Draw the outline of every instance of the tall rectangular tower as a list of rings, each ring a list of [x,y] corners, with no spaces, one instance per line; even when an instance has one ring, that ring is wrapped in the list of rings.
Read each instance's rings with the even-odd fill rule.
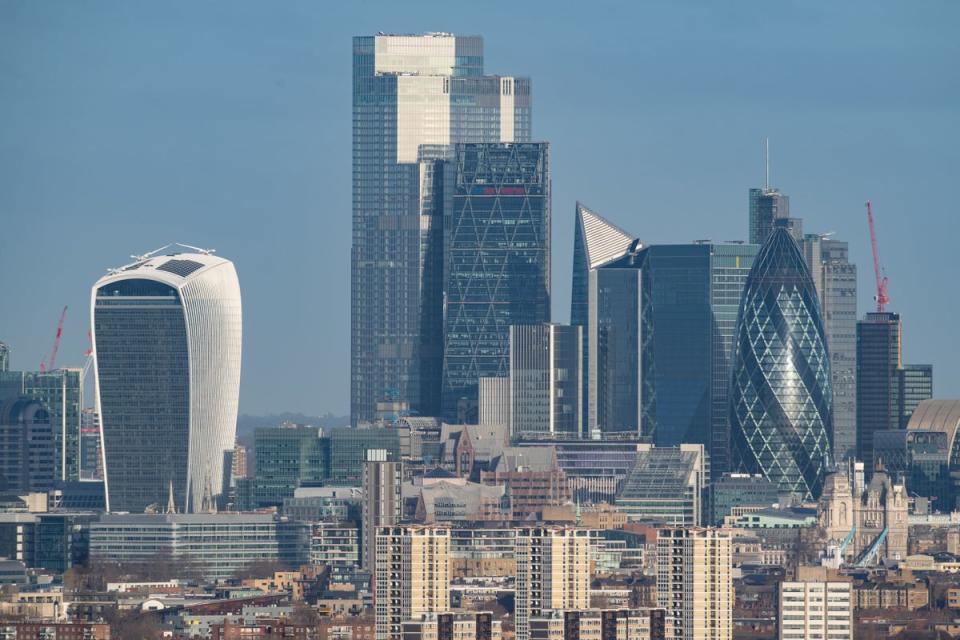
[[[362,485],[363,491],[362,514],[362,533],[361,566],[365,571],[375,572],[374,562],[376,555],[376,533],[383,527],[395,526],[400,523],[402,512],[401,488],[403,477],[401,463],[385,449],[371,449],[366,451],[366,461],[363,466]]]
[[[525,142],[531,138],[530,79],[483,75],[483,39],[439,33],[414,36],[380,35],[353,38],[353,231],[351,265],[351,415],[354,422],[374,420],[377,402],[384,399],[406,405],[423,415],[437,415],[439,408],[441,346],[437,329],[442,323],[441,260],[443,215],[429,196],[434,178],[432,161],[451,156],[451,145],[462,142]]]
[[[857,323],[857,457],[863,461],[867,475],[871,475],[875,467],[873,435],[878,431],[899,429],[900,423],[900,413],[898,400],[899,384],[898,372],[902,365],[900,314],[885,312],[881,313],[867,313],[864,319]]]
[[[801,245],[818,293],[830,359],[833,394],[833,446],[834,458],[838,461],[854,456],[856,452],[856,426],[857,422],[856,383],[857,266],[849,262],[848,242],[830,239],[827,235],[806,234]]]
[[[529,640],[530,634],[529,622],[531,618],[542,616],[547,610],[563,610],[586,609],[590,607],[590,547],[589,530],[576,528],[537,528],[518,529],[516,543],[516,554],[517,566],[515,608],[516,640]]]
[[[734,601],[731,564],[732,560],[731,535],[727,530],[686,528],[684,529],[660,529],[657,540],[657,605],[666,609],[667,638],[674,640],[729,640],[733,637],[732,612]]]
[[[455,182],[444,250],[444,307],[442,398],[442,415],[449,421],[476,423],[477,417],[479,378],[508,375],[510,326],[545,323],[550,319],[551,212],[548,145],[543,143],[458,144],[454,156]]]
[[[749,240],[751,244],[761,245],[773,231],[775,219],[789,219],[790,215],[789,206],[789,197],[774,188],[764,187],[763,189],[755,188],[749,190]]]
[[[375,566],[374,597],[376,640],[394,640],[401,637],[402,622],[421,619],[424,615],[448,611],[450,606],[449,592],[450,578],[450,532],[446,528],[421,526],[381,527],[376,536],[377,553]]]
[[[582,327],[554,324],[514,326],[510,327],[509,367],[511,434],[514,438],[530,437],[535,438],[583,438],[581,403]]]

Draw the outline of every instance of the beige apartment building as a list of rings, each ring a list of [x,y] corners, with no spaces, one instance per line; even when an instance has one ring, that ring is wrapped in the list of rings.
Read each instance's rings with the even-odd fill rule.
[[[530,640],[530,619],[544,616],[550,610],[590,609],[590,530],[575,527],[534,527],[517,530],[516,549],[517,570],[515,602],[516,640]]]
[[[666,610],[666,637],[673,640],[732,640],[732,611],[734,603],[734,594],[731,570],[732,558],[732,537],[730,531],[706,528],[670,529],[659,530],[657,542],[657,589],[658,605]]]
[[[414,526],[380,527],[376,537],[376,548],[374,594],[376,633],[377,640],[396,640],[402,636],[402,622],[422,620],[424,615],[445,612],[450,608],[449,588],[450,580],[450,533],[446,527]]]
[[[502,640],[501,621],[493,619],[493,614],[489,612],[448,612],[437,614],[426,614],[419,620],[402,622],[402,640]]]
[[[665,636],[665,621],[664,610],[659,608],[639,608],[637,609],[595,609],[568,611],[551,611],[546,616],[530,619],[530,640],[605,640],[612,637],[618,640],[663,640]]]

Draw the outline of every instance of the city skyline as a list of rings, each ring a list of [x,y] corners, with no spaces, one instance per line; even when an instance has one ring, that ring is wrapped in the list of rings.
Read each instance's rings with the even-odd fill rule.
[[[707,17],[696,17],[682,38],[706,37],[706,43],[660,70],[629,59],[663,43],[649,27],[635,26],[650,42],[622,44],[623,29],[602,16],[594,19],[607,38],[584,42],[582,59],[561,51],[559,43],[579,20],[574,13],[557,15],[556,33],[542,43],[516,45],[517,28],[474,13],[445,18],[380,10],[375,24],[344,7],[332,19],[333,42],[310,30],[311,7],[299,6],[302,22],[279,48],[268,35],[245,42],[263,22],[255,9],[233,19],[226,30],[228,49],[211,49],[189,39],[183,52],[161,60],[135,47],[128,61],[107,61],[109,48],[67,21],[43,22],[44,7],[24,7],[0,21],[1,48],[22,52],[5,92],[19,97],[0,109],[12,123],[12,144],[0,150],[0,166],[12,185],[0,206],[8,231],[0,242],[0,282],[13,298],[33,301],[6,315],[1,339],[12,347],[11,369],[31,371],[50,348],[60,308],[70,305],[59,362],[65,366],[82,366],[89,320],[85,310],[88,287],[109,266],[124,262],[129,249],[145,250],[174,238],[216,247],[235,262],[243,284],[246,338],[241,412],[346,412],[349,317],[349,157],[347,84],[350,34],[431,29],[484,35],[489,71],[531,76],[537,106],[532,139],[551,141],[554,172],[553,321],[567,321],[574,202],[581,199],[649,244],[747,238],[747,190],[763,184],[762,137],[772,138],[772,184],[791,196],[791,214],[803,218],[807,232],[833,231],[850,245],[851,262],[859,264],[859,313],[869,310],[873,287],[863,200],[872,198],[876,209],[881,256],[891,281],[891,310],[902,314],[910,361],[931,362],[937,370],[937,396],[949,396],[960,380],[960,365],[939,356],[937,336],[947,335],[957,302],[927,291],[949,286],[949,203],[935,187],[954,165],[956,136],[946,119],[959,96],[914,69],[942,66],[957,45],[932,36],[907,56],[883,36],[925,23],[909,14],[891,15],[875,8],[874,42],[847,42],[855,8],[823,8],[815,21],[780,7],[762,20],[741,9],[709,14],[736,37],[770,19],[794,17],[793,36],[825,28],[825,39],[809,49],[785,47],[766,33],[709,61],[694,58],[708,46],[727,44],[709,31]],[[772,68],[750,56],[770,45],[790,79],[776,98],[757,98],[738,80]],[[112,39],[162,38],[168,25],[109,16]],[[70,27],[69,38],[41,56],[41,83],[23,60],[32,60],[30,35],[50,36]],[[612,95],[600,113],[629,116],[618,135],[595,121],[589,99],[572,93]],[[651,91],[620,87],[611,77],[626,69],[645,71]],[[683,9],[638,8],[637,15],[678,24],[688,16]],[[154,89],[133,79],[131,64],[143,64],[158,80]],[[883,65],[862,66],[857,45],[874,47]],[[267,34],[290,29],[289,15],[266,22]],[[247,105],[242,97],[267,85],[271,97]],[[333,55],[329,65],[304,64],[303,56]],[[339,83],[333,107],[318,86]],[[716,72],[733,74],[730,86],[710,82]],[[37,237],[39,249],[14,246],[24,237]],[[170,133],[196,115],[185,136]],[[681,188],[699,204],[677,203]],[[51,126],[53,132],[34,140],[35,128]],[[248,51],[239,64],[231,59],[235,48]],[[199,9],[201,24],[217,12]],[[692,73],[681,82],[668,70]],[[581,81],[583,92],[568,91],[573,81]],[[76,82],[47,83],[77,74]],[[239,80],[249,63],[252,78]],[[826,108],[824,90],[836,104]],[[278,293],[288,306],[277,308]]]

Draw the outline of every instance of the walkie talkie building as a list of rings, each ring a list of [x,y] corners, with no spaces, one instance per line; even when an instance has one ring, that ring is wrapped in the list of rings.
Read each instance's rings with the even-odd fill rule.
[[[107,506],[110,511],[143,512],[149,505],[166,506],[172,483],[175,507],[179,512],[197,512],[212,508],[215,498],[223,492],[225,455],[234,447],[240,378],[242,325],[240,288],[233,262],[204,253],[181,253],[141,258],[134,264],[111,271],[93,286],[91,303],[97,407],[101,421]]]
[[[779,491],[797,494],[806,500],[819,498],[831,455],[832,397],[830,365],[818,297],[810,272],[797,244],[785,227],[778,225],[764,243],[749,273],[742,297],[733,349],[730,403],[731,448],[734,467],[741,471],[762,474],[778,485]]]

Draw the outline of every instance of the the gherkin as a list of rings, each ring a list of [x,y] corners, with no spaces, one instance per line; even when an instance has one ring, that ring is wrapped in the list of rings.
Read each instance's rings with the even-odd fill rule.
[[[808,267],[797,244],[784,227],[774,229],[762,247],[747,278],[741,302],[733,350],[729,413],[733,462],[740,471],[762,474],[778,486],[779,491],[797,494],[808,500],[819,498],[831,456],[832,416],[832,392],[829,360],[818,296]]]

